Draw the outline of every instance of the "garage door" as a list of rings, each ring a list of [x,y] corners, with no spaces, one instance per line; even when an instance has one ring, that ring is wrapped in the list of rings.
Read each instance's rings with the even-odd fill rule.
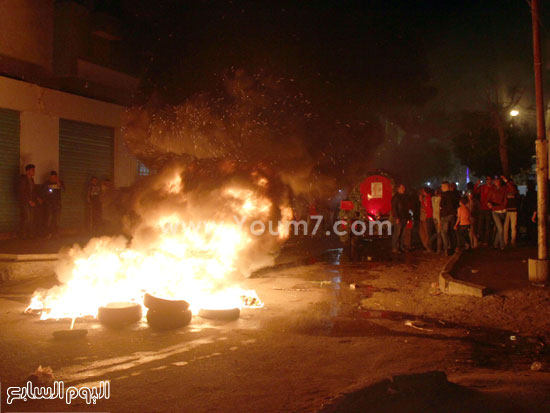
[[[59,174],[65,185],[65,190],[62,201],[61,224],[63,228],[76,229],[82,229],[86,226],[87,213],[86,196],[88,185],[92,176],[96,176],[101,181],[105,179],[113,180],[113,150],[114,132],[113,128],[60,119],[59,130],[59,161],[60,169]]]
[[[5,109],[0,109],[0,184],[2,195],[0,198],[0,232],[10,232],[16,229],[19,223],[16,193],[16,185],[19,172],[20,125],[20,121],[19,112]]]

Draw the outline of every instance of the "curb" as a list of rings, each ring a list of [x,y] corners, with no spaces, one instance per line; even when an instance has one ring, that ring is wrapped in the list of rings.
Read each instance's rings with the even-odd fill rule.
[[[47,276],[55,274],[55,268],[59,258],[59,254],[0,254],[0,283],[5,281],[18,280]]]
[[[16,261],[22,262],[31,261],[43,261],[58,260],[59,256],[57,253],[53,254],[10,254],[0,253],[0,261],[7,261],[11,262]]]
[[[439,276],[439,289],[444,293],[450,295],[458,295],[478,297],[484,297],[487,293],[487,287],[482,285],[468,282],[456,279],[452,275],[455,266],[462,255],[462,251],[458,251],[448,260]]]

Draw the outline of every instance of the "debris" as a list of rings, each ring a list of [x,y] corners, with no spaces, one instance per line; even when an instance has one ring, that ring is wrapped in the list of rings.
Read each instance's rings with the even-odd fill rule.
[[[475,274],[479,272],[479,269],[472,269],[471,272],[473,274]]]
[[[541,370],[542,366],[543,365],[539,362],[537,361],[532,363],[531,368],[532,371],[537,371]]]
[[[86,336],[89,330],[85,329],[74,329],[76,319],[74,316],[71,320],[71,324],[69,329],[59,330],[54,331],[53,334],[54,339],[59,340],[68,340],[82,338]]]
[[[30,381],[34,386],[46,387],[52,385],[55,379],[52,368],[48,366],[49,367],[43,367],[40,365],[35,371],[28,376],[26,381]]]
[[[518,338],[514,335],[510,336],[510,338],[511,341],[516,341],[517,339]]]
[[[25,309],[23,313],[25,315],[38,316],[42,314],[42,309],[33,309],[29,307]]]
[[[240,298],[242,302],[244,308],[260,308],[264,306],[264,304],[256,294],[256,293],[252,291],[253,292],[247,292],[247,294],[243,294]]]
[[[82,338],[86,336],[89,330],[85,329],[66,329],[64,330],[57,330],[52,333],[54,338],[57,340],[68,340]]]
[[[412,320],[406,320],[404,324],[407,326],[420,330],[429,332],[433,332],[433,330],[432,329],[428,329],[416,326]]]
[[[370,285],[363,284],[357,283],[351,283],[350,285],[350,289],[365,289],[369,291],[370,292],[380,292],[381,290],[380,288]],[[382,289],[385,290],[389,290],[387,289]]]

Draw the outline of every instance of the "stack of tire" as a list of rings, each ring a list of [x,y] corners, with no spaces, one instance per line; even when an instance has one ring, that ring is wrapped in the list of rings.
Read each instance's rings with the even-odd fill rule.
[[[184,300],[171,300],[159,298],[147,293],[144,295],[144,306],[148,308],[147,315],[147,321],[151,327],[161,330],[165,330],[176,329],[187,325],[191,322],[192,314],[189,308],[189,303]]]

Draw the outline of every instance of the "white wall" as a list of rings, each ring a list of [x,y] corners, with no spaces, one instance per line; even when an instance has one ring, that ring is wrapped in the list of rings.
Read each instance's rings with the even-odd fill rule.
[[[59,170],[59,118],[106,126],[113,127],[115,132],[114,149],[114,186],[127,186],[133,183],[137,175],[137,162],[124,146],[120,130],[122,113],[126,109],[121,106],[50,89],[43,88],[36,85],[0,76],[0,108],[16,110],[21,113],[20,152],[21,170],[28,163],[33,163],[37,166],[36,183],[43,182],[44,175],[53,169]]]
[[[25,165],[31,163],[36,164],[36,170],[35,183],[44,183],[48,178],[50,171],[59,169],[59,118],[35,112],[24,111],[20,113],[20,164],[22,171]]]
[[[128,151],[124,145],[122,134],[120,128],[116,128],[114,135],[114,156],[115,160],[114,165],[114,183],[115,187],[123,187],[132,185],[137,176],[137,161]]]

